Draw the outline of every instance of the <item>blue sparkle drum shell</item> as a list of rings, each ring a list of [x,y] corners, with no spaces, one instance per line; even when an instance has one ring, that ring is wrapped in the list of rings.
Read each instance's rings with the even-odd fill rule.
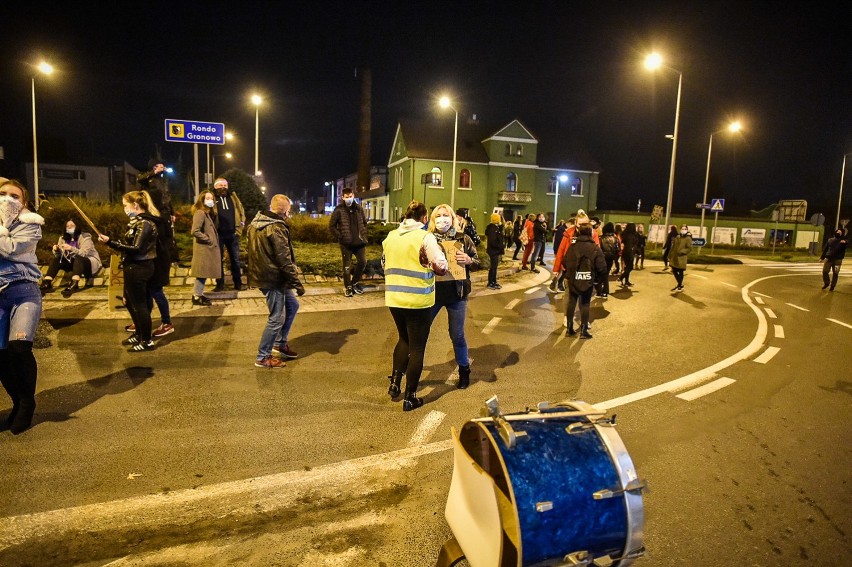
[[[514,432],[514,444],[510,447],[500,425],[490,418],[472,420],[463,426],[459,436],[461,444],[477,464],[494,478],[495,483],[513,505],[515,518],[504,518],[504,550],[502,565],[536,566],[563,565],[566,556],[586,557],[590,560],[607,556],[614,566],[627,566],[642,553],[643,510],[640,485],[632,462],[612,423],[602,419],[603,413],[582,402],[562,402],[560,412],[518,414],[503,416]]]

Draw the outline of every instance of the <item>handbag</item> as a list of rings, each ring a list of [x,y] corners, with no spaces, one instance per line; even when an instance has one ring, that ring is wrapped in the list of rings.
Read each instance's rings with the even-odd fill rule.
[[[529,241],[529,237],[528,236],[527,231],[522,229],[520,233],[518,238],[521,243],[525,246],[527,245]]]

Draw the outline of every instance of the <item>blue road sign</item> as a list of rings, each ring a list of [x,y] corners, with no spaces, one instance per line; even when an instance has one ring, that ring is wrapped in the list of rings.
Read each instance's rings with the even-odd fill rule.
[[[725,199],[721,199],[717,198],[717,199],[711,199],[710,212],[724,212]]]
[[[165,119],[165,140],[172,142],[196,143],[216,145],[225,145],[225,125],[221,123],[202,122],[185,120]]]
[[[693,246],[700,247],[702,247],[706,245],[706,239],[704,238],[693,238],[692,241]]]

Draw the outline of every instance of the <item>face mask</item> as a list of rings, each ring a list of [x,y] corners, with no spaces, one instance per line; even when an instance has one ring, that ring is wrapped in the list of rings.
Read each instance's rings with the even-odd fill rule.
[[[211,199],[206,199],[208,200],[204,200],[204,205],[210,208],[213,208],[215,204],[215,201]]]
[[[132,219],[132,218],[136,217],[138,213],[136,211],[130,210],[125,209],[125,212],[128,217]]]
[[[687,234],[687,230],[686,229],[682,229],[681,231],[681,235],[685,235]]]
[[[66,232],[69,236],[73,236],[75,231],[75,229],[67,229]]]
[[[0,221],[4,225],[8,227],[11,223],[18,215],[22,208],[22,203],[8,195],[0,196]]]
[[[448,231],[452,224],[452,220],[448,217],[437,217],[434,222],[436,228],[439,232],[444,233]]]
[[[351,206],[353,204],[354,200],[354,198],[345,198],[344,201],[347,206]]]

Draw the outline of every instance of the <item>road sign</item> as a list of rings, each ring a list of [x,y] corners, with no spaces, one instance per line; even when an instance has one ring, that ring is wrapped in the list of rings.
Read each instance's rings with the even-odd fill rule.
[[[712,199],[709,209],[712,212],[724,212],[725,199]]]
[[[816,213],[812,215],[810,219],[810,223],[815,226],[821,226],[824,224],[825,220],[825,216],[821,213]]]
[[[693,246],[700,247],[702,247],[706,245],[706,239],[704,238],[693,238],[692,241]]]
[[[165,140],[173,142],[198,143],[216,145],[225,145],[225,125],[221,123],[204,122],[184,120],[165,119]]]

